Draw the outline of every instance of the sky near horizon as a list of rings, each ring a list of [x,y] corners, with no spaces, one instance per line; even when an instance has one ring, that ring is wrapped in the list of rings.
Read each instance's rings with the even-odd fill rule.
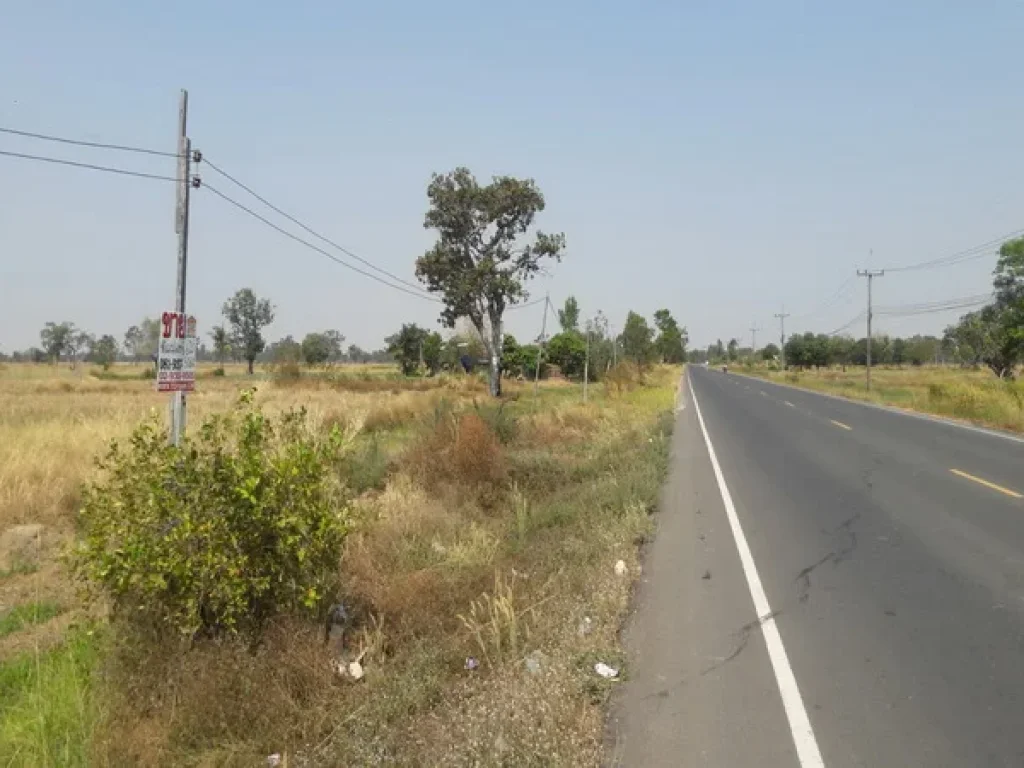
[[[468,2],[127,3],[38,1],[7,4],[0,30],[0,127],[174,151],[179,88],[190,92],[189,132],[195,148],[281,207],[366,259],[413,282],[413,262],[434,240],[423,224],[429,175],[465,164],[482,180],[503,174],[535,178],[548,202],[538,227],[567,235],[566,258],[530,287],[535,298],[549,291],[555,305],[575,294],[586,318],[600,309],[619,327],[630,308],[648,316],[665,306],[688,328],[692,347],[735,336],[747,345],[754,324],[761,344],[778,337],[776,311],[791,312],[786,331],[832,332],[864,309],[864,280],[847,281],[857,267],[890,267],[945,256],[1024,228],[1024,109],[1019,44],[1024,26],[1024,2],[929,0],[848,3],[780,2]],[[172,305],[176,251],[173,184],[0,157],[0,352],[36,345],[44,322],[68,320],[92,332],[122,338],[125,328]],[[219,321],[222,301],[243,285],[272,300],[278,312],[268,339],[334,327],[362,347],[376,347],[404,321],[436,328],[437,306],[370,281],[282,237],[201,189],[193,195],[188,295],[203,332]],[[943,269],[888,274],[874,283],[877,304],[907,304],[980,294],[990,288],[994,256]],[[26,152],[173,176],[174,160],[58,146],[0,133],[0,151]],[[941,331],[959,312],[902,318],[878,316],[877,329],[901,335]],[[540,332],[541,306],[507,314],[509,329],[524,339]],[[200,167],[202,178],[249,205],[245,193]]]

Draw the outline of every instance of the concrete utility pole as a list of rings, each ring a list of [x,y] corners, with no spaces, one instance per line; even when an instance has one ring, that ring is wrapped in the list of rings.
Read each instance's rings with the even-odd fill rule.
[[[866,269],[857,271],[857,276],[867,277],[867,326],[866,349],[866,388],[869,392],[871,388],[871,377],[872,357],[871,353],[872,335],[872,282],[874,277],[879,277],[884,275],[884,270],[878,270],[874,271]]]
[[[542,322],[542,330],[538,345],[538,351],[535,374],[534,391],[534,400],[537,397],[539,385],[539,378],[546,334],[546,324],[549,308],[549,294],[545,294],[544,312]]]
[[[756,333],[760,330],[755,324],[749,329],[752,334],[752,344],[751,353],[752,359],[756,358],[756,353],[757,349],[756,342]]]
[[[583,382],[583,402],[587,404],[588,396],[589,361],[590,345],[590,339],[591,331],[589,322],[586,326],[586,349]]]
[[[177,190],[175,230],[178,237],[177,260],[177,278],[175,296],[175,310],[183,315],[186,310],[186,286],[189,224],[191,143],[187,135],[188,92],[183,89],[180,96],[179,115]],[[176,390],[172,397],[171,440],[174,445],[178,445],[185,431],[187,410],[185,393]]]
[[[784,322],[786,317],[791,316],[787,313],[785,313],[783,305],[781,312],[774,315],[780,322],[780,360],[782,369],[785,370],[786,365],[785,360],[785,343]]]

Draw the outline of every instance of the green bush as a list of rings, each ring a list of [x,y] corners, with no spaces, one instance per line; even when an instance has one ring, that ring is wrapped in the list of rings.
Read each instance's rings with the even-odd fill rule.
[[[212,377],[223,377],[226,375],[223,366],[219,366],[213,369],[211,373]]]
[[[165,432],[154,418],[138,426],[126,447],[113,442],[105,459],[100,461],[101,478],[85,488],[80,518],[83,536],[71,559],[76,573],[111,599],[117,615],[175,629],[183,634],[258,633],[268,617],[285,612],[316,612],[332,594],[347,521],[336,469],[342,438],[336,429],[324,438],[309,431],[305,409],[284,414],[275,424],[255,406],[252,390],[243,393],[235,410],[211,417],[178,447],[168,446]]]

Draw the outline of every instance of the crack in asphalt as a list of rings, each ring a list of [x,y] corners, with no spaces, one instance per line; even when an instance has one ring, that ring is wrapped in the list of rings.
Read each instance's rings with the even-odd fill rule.
[[[768,614],[749,622],[730,634],[735,640],[735,645],[728,655],[703,669],[698,673],[697,677],[703,677],[727,665],[741,655],[748,645],[753,631],[761,627],[765,622],[777,618],[783,611],[775,610]],[[676,682],[645,695],[641,699],[645,701],[655,698],[667,699],[677,690],[690,683],[690,678],[684,677]]]
[[[799,602],[804,603],[808,601],[810,595],[811,585],[810,575],[819,567],[828,562],[832,563],[834,568],[850,557],[858,544],[857,533],[851,528],[861,517],[861,511],[856,511],[833,530],[827,533],[831,536],[842,534],[845,538],[843,545],[831,551],[812,564],[801,570],[794,579],[798,586],[798,596]]]
[[[774,610],[768,614],[744,625],[731,635],[738,638],[735,647],[727,656],[702,670],[698,675],[702,677],[726,665],[738,657],[747,647],[753,630],[759,628],[766,622],[775,618],[781,614],[781,610]]]

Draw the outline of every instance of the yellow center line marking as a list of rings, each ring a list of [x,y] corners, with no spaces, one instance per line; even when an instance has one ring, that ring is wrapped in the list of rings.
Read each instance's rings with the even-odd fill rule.
[[[788,401],[784,401],[785,405],[789,407],[795,407],[794,404]]]
[[[849,426],[841,422],[834,420],[830,420],[832,424],[840,428],[848,431],[852,431],[852,427]]]
[[[957,469],[948,470],[953,474],[962,477],[1011,497],[1019,499],[1024,497],[1022,494]]]

